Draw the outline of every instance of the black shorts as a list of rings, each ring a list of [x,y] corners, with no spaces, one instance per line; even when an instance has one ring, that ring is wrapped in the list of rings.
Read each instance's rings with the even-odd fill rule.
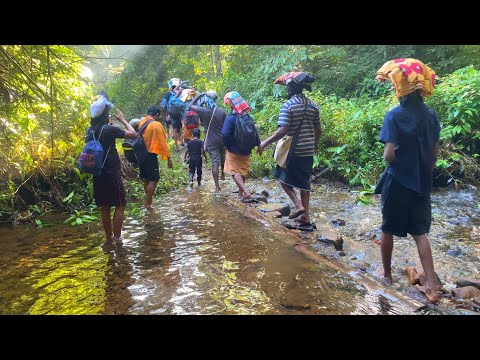
[[[430,195],[421,196],[416,192],[403,186],[391,175],[387,173],[381,195],[383,220],[381,229],[385,233],[401,237],[406,237],[408,233],[412,235],[422,235],[429,232],[431,224],[431,202]]]
[[[182,126],[181,117],[181,115],[177,117],[170,115],[170,117],[172,124],[172,128],[177,130],[181,130]]]
[[[157,154],[149,153],[149,154],[146,160],[142,163],[139,166],[140,173],[139,176],[141,180],[152,181],[158,181],[159,179],[159,166]]]
[[[114,176],[107,174],[103,174],[99,176],[94,176],[93,181],[94,191],[94,195],[95,201],[97,206],[104,206],[108,207],[119,206],[126,206],[125,190],[124,189],[123,182],[120,176]]]

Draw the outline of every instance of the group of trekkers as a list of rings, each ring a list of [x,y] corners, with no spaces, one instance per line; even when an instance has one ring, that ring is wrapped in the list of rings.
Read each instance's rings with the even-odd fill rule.
[[[179,143],[186,142],[185,160],[189,158],[190,183],[196,170],[198,184],[201,184],[202,158],[209,154],[216,191],[220,191],[219,172],[224,180],[224,171],[231,175],[237,186],[240,200],[247,200],[252,196],[245,184],[252,151],[256,146],[259,156],[272,143],[277,142],[274,176],[294,204],[294,210],[289,217],[302,226],[312,226],[309,210],[310,180],[313,169],[313,159],[321,134],[319,106],[304,94],[304,90],[310,91],[315,78],[304,72],[289,72],[276,79],[274,83],[286,86],[288,100],[280,108],[276,131],[262,142],[256,131],[248,103],[235,91],[228,92],[222,100],[232,109],[229,115],[216,104],[217,94],[212,91],[200,93],[178,79],[169,80],[169,90],[162,102],[167,130],[171,124],[176,150]],[[377,72],[378,81],[390,80],[398,98],[399,105],[388,111],[385,116],[378,140],[385,144],[384,158],[389,165],[382,175],[377,188],[381,196],[383,222],[382,223],[381,251],[385,282],[392,284],[391,263],[394,236],[406,237],[408,232],[414,238],[427,281],[421,289],[431,302],[437,302],[440,286],[436,281],[430,245],[427,237],[431,224],[431,208],[432,172],[438,156],[440,124],[436,113],[424,104],[423,98],[432,95],[435,79],[435,72],[417,59],[397,59],[385,63]],[[94,177],[94,194],[97,205],[102,207],[102,220],[108,243],[121,243],[121,231],[126,200],[120,169],[120,160],[114,145],[116,138],[134,139],[138,135],[119,110],[116,116],[126,130],[108,124],[110,109],[114,106],[103,96],[91,106],[91,126],[87,132],[87,141],[91,133],[97,136],[104,149],[109,149],[106,155],[102,174]],[[149,153],[147,160],[139,165],[146,195],[145,206],[151,209],[153,196],[159,178],[158,155],[173,167],[165,131],[159,120],[162,110],[159,106],[152,106],[138,124],[138,129],[151,120],[142,135]],[[186,129],[185,117],[188,112],[196,113],[205,130],[205,139],[201,142],[199,125]],[[178,98],[187,105],[182,113],[168,110]],[[112,230],[111,207],[115,207]]]

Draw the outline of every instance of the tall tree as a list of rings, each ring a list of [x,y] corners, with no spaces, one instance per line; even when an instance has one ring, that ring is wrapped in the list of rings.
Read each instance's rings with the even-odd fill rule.
[[[222,68],[220,54],[220,45],[214,45],[214,60],[216,71],[216,75],[222,78],[223,78]]]

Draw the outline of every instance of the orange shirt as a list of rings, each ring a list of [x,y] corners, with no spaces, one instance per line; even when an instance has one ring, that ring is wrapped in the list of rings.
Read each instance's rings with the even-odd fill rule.
[[[157,121],[155,121],[152,116],[147,116],[142,118],[138,125],[139,130],[146,121],[150,119],[154,120],[154,121],[149,124],[143,132],[142,135],[148,152],[158,154],[162,156],[162,160],[165,160],[170,157],[170,152],[168,144],[166,139],[166,135],[163,127],[161,123]]]

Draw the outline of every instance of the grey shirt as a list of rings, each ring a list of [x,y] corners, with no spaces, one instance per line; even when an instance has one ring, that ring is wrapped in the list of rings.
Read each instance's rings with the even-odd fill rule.
[[[205,142],[207,150],[211,150],[223,146],[222,135],[222,130],[224,122],[227,116],[225,110],[219,107],[211,108],[195,106],[196,105],[190,105],[190,109],[194,111],[199,115],[201,123],[204,127],[205,134]],[[210,126],[210,119],[212,118],[212,122]],[[213,112],[213,119],[212,117]]]

